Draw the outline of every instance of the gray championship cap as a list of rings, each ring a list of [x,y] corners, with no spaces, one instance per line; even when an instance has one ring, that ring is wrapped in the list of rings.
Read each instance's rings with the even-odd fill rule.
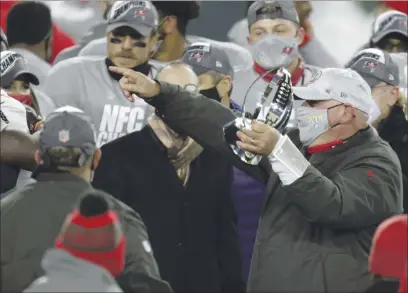
[[[1,61],[0,65],[1,75],[1,87],[4,88],[8,87],[17,77],[24,75],[31,84],[35,85],[39,85],[39,81],[37,77],[29,71],[28,66],[27,68],[27,63],[23,56],[19,54],[12,51],[1,51]]]
[[[107,17],[107,33],[111,32],[117,28],[125,26],[130,27],[138,32],[144,36],[149,36],[153,30],[158,27],[158,19],[159,19],[157,11],[150,1],[116,1],[112,6]]]
[[[186,51],[181,60],[182,62],[191,66],[196,74],[199,75],[208,71],[214,71],[226,75],[233,77],[234,73],[233,67],[231,65],[228,57],[224,50],[217,46],[216,45],[204,42],[196,42],[189,46]]]
[[[370,40],[373,45],[378,44],[381,40],[389,35],[394,33],[399,34],[407,38],[408,38],[407,16],[408,15],[397,11],[388,11],[378,16],[374,24],[374,32]]]
[[[1,27],[0,29],[0,51],[3,51],[8,50],[9,45],[8,44],[7,36],[6,35],[2,29]]]
[[[69,106],[65,106],[55,110],[50,114],[48,116],[44,123],[44,127],[40,135],[40,150],[41,158],[45,161],[47,157],[47,151],[52,148],[58,147],[77,148],[81,149],[82,153],[76,166],[73,166],[69,164],[65,166],[77,167],[81,167],[89,157],[93,155],[96,149],[95,131],[90,118],[84,114],[82,110]],[[58,165],[63,166],[63,162],[58,162]],[[52,157],[47,159],[52,160]]]
[[[300,23],[297,11],[293,1],[288,1],[282,0],[280,1],[273,0],[269,1],[256,1],[249,7],[247,15],[247,19],[249,27],[257,21],[263,19],[275,19],[279,18],[289,20],[299,24]]]
[[[373,88],[382,82],[395,86],[399,86],[400,81],[399,78],[399,68],[397,64],[393,61],[389,53],[386,52],[379,49],[369,48],[371,49],[366,49],[359,52],[357,54],[351,61],[347,67],[359,73],[365,80],[371,88]]]

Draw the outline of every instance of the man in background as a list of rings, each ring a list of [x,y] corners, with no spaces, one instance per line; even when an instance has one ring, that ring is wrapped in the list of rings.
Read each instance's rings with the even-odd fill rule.
[[[98,166],[101,154],[96,145],[94,130],[90,119],[81,110],[68,106],[58,109],[49,115],[40,134],[39,148],[34,155],[38,166],[33,175],[35,182],[10,194],[1,201],[1,292],[21,292],[39,276],[43,274],[41,267],[41,260],[46,250],[53,246],[66,216],[84,192],[92,188],[90,184],[94,171]],[[167,283],[161,280],[153,254],[151,250],[146,230],[140,216],[127,206],[107,195],[107,197],[120,217],[120,222],[123,226],[127,240],[125,268],[118,278],[118,282],[124,292],[171,292]]]
[[[24,292],[123,292],[117,284],[114,278],[119,276],[123,271],[125,263],[126,239],[118,215],[112,208],[108,198],[101,192],[90,190],[82,195],[74,210],[67,216],[55,243],[55,247],[46,251],[41,261],[41,266],[46,274],[32,283]]]
[[[403,177],[403,201],[404,211],[408,213],[408,122],[405,117],[404,108],[404,99],[400,92],[400,85],[404,76],[400,76],[398,65],[394,62],[389,53],[376,49],[366,49],[358,53],[347,66],[359,73],[369,85],[372,91],[372,95],[376,106],[373,113],[370,122],[377,130],[381,138],[388,142],[399,158],[401,165]]]
[[[81,109],[90,116],[97,132],[97,145],[101,146],[110,141],[127,134],[141,129],[146,123],[153,110],[141,99],[130,101],[125,97],[120,89],[118,82],[122,76],[109,71],[108,66],[115,65],[130,68],[149,76],[155,76],[157,70],[148,63],[152,51],[157,41],[158,15],[156,10],[150,1],[137,1],[131,0],[115,2],[108,15],[108,24],[106,32],[108,43],[106,44],[107,50],[107,55],[96,58],[90,57],[77,57],[65,60],[57,64],[50,72],[45,88],[45,92],[54,99],[57,106],[70,105]]]
[[[245,111],[253,114],[257,102],[262,95],[277,70],[282,67],[286,68],[291,74],[292,85],[303,86],[309,83],[312,78],[320,70],[316,67],[305,64],[303,59],[299,56],[299,45],[304,41],[305,30],[301,27],[298,15],[293,1],[256,1],[249,7],[247,17],[250,33],[248,40],[252,57],[252,63],[251,67],[235,72],[233,84],[234,90],[231,96],[232,100],[239,105],[245,104]],[[288,126],[291,127],[295,125],[295,113],[293,110],[290,122]],[[301,102],[295,101],[294,108],[296,109]]]
[[[44,85],[51,68],[50,63],[53,37],[53,33],[51,15],[49,8],[41,2],[27,1],[18,3],[11,8],[7,16],[7,36],[10,49],[15,52],[23,56],[27,63],[30,70],[39,80],[41,86]]]
[[[306,33],[304,39],[300,45],[299,50],[306,63],[312,65],[320,67],[339,67],[338,63],[333,56],[331,56],[329,52],[319,41],[313,32],[313,28],[309,18],[312,11],[312,5],[311,1],[294,1],[299,18],[300,24],[305,30]],[[235,23],[228,33],[228,37],[230,41],[249,49],[248,42],[248,20],[245,18]],[[254,1],[247,1],[247,9],[251,6]]]
[[[52,24],[53,32],[54,39],[52,45],[51,63],[53,62],[57,54],[64,49],[76,45],[72,38],[68,35],[62,30],[54,23]],[[0,1],[0,23],[3,30],[6,31],[7,29],[7,22],[6,20],[9,10],[20,1]]]
[[[408,33],[407,14],[397,11],[388,11],[379,15],[376,19],[374,23],[374,27],[372,36],[371,36],[369,44],[371,48],[378,48],[382,50],[386,51],[390,53],[394,53],[403,52],[408,53]]]
[[[234,72],[226,53],[221,47],[213,44],[212,43],[193,43],[186,51],[181,61],[191,66],[198,77],[199,83],[200,93],[208,98],[218,102],[229,108],[240,115],[241,110],[240,106],[235,103],[230,98],[233,89],[232,84],[234,77]],[[238,218],[238,230],[240,241],[241,252],[243,263],[243,274],[246,281],[248,276],[252,253],[254,245],[265,188],[264,184],[250,177],[242,171],[234,167],[234,179],[231,192],[237,212]]]
[[[100,12],[102,20],[95,23],[91,27],[82,37],[75,46],[68,47],[60,52],[56,57],[54,63],[55,65],[59,62],[70,58],[77,57],[80,51],[88,44],[92,41],[97,39],[104,38],[106,34],[107,18],[110,9],[114,2],[113,0],[104,0],[102,1],[96,1],[100,9],[96,9],[96,13]],[[72,5],[71,2],[73,1],[65,1],[67,5]],[[69,16],[65,19],[69,22],[72,21]]]
[[[189,22],[199,16],[200,9],[200,5],[198,1],[152,1],[158,11],[160,17],[159,20],[160,25],[159,28],[160,35],[159,42],[154,50],[156,53],[152,55],[150,63],[159,69],[174,61],[179,60],[183,55],[186,49],[191,43],[200,42],[206,42],[220,46],[226,51],[234,71],[237,70],[250,67],[252,63],[251,55],[247,50],[233,43],[223,42],[219,42],[198,36],[186,35]],[[106,55],[106,38],[102,38],[91,42],[80,51],[79,56],[102,56]]]
[[[205,151],[191,138],[179,135],[165,124],[161,118],[155,115],[142,130],[127,135],[103,146],[102,150],[104,157],[93,181],[94,187],[104,190],[127,204],[140,214],[146,224],[162,278],[169,282],[175,292],[181,293],[218,292],[245,292],[245,284],[243,280],[238,238],[236,230],[236,215],[231,196],[231,187],[233,176],[231,166],[211,151]],[[161,82],[169,82],[194,93],[198,93],[198,78],[188,65],[179,62],[171,63],[159,72],[157,79]]]

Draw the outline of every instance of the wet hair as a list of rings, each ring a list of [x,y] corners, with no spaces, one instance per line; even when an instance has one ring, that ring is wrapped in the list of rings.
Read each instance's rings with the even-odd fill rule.
[[[173,16],[177,17],[177,26],[179,33],[185,36],[187,27],[189,21],[194,19],[199,16],[200,8],[198,1],[151,1],[156,8],[158,12],[161,20],[162,19],[167,16]]]
[[[24,2],[19,2],[12,7],[7,15],[7,35],[9,46],[20,43],[24,44],[33,45],[40,43],[40,42],[50,38],[52,27],[51,12],[47,5],[40,2],[30,1],[22,1]]]

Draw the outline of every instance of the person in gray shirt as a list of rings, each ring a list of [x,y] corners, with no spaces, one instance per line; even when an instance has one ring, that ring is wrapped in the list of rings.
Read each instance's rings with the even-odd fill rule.
[[[10,49],[23,56],[31,73],[38,77],[40,89],[45,83],[46,78],[51,68],[49,63],[51,56],[52,23],[50,10],[44,3],[29,1],[22,1],[13,6],[7,15],[7,36]]]
[[[50,72],[45,88],[45,92],[54,99],[57,106],[70,105],[81,109],[90,116],[96,129],[97,145],[100,146],[119,137],[141,129],[145,124],[153,109],[141,99],[137,99],[130,101],[123,95],[118,82],[122,76],[109,71],[108,66],[114,65],[132,69],[152,77],[156,75],[156,70],[148,62],[157,39],[158,14],[154,6],[148,1],[117,1],[112,7],[107,17],[108,21],[107,31],[107,57],[75,57],[58,63]]]

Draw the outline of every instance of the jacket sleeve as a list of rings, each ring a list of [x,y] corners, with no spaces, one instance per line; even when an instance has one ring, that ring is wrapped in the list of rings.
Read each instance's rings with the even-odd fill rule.
[[[148,237],[147,230],[139,215],[128,207],[126,207],[128,213],[125,220],[127,225],[125,226],[126,242],[126,261],[125,268],[122,274],[117,280],[120,287],[122,288],[123,292],[130,292],[137,293],[141,292],[152,293],[162,293],[173,292],[169,284],[161,278],[159,271],[158,266],[154,257]]]
[[[309,166],[301,178],[289,185],[283,187],[289,194],[291,200],[297,205],[309,221],[328,225],[338,229],[358,229],[378,224],[385,219],[402,211],[402,180],[400,167],[389,158],[381,157],[365,157],[364,162],[339,172],[330,178],[324,177],[314,166]]]
[[[232,292],[236,293],[245,292],[246,286],[243,278],[241,253],[240,252],[239,241],[237,229],[237,216],[234,204],[232,199],[231,188],[233,180],[233,174],[231,168],[229,178],[224,185],[226,187],[221,190],[219,195],[218,224],[217,230],[218,248],[218,254],[219,266],[221,274],[221,282],[222,292]]]
[[[172,129],[181,134],[191,137],[204,148],[211,149],[219,154],[231,164],[242,170],[250,176],[266,184],[271,170],[270,164],[267,158],[263,158],[259,165],[255,166],[248,165],[240,160],[232,151],[224,139],[223,130],[223,126],[235,119],[233,112],[226,107],[216,102],[201,95],[183,90],[178,86],[160,82],[161,89],[161,93],[157,96],[145,101],[155,107],[160,116]]]

